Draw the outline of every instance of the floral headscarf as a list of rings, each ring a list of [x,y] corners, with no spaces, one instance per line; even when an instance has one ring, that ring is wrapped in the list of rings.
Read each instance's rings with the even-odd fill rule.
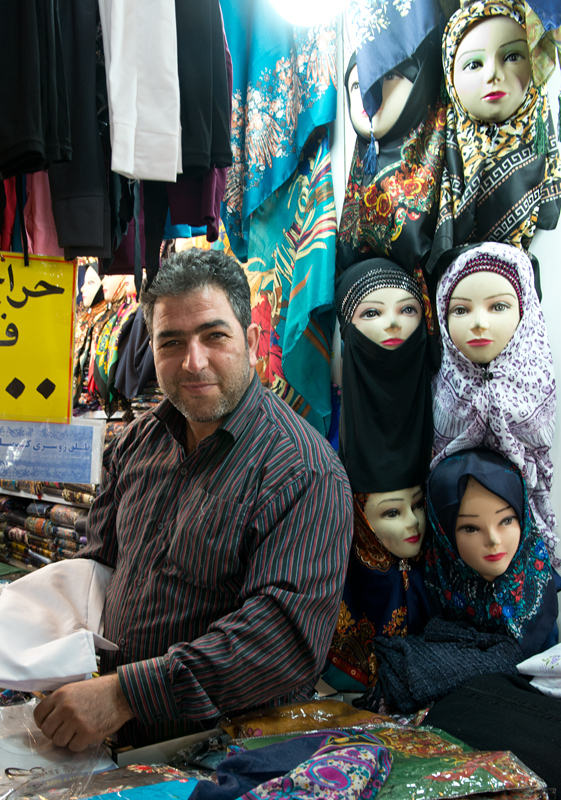
[[[434,453],[431,469],[448,456],[463,450],[482,445],[501,453],[520,469],[525,480],[537,523],[555,565],[559,563],[554,554],[557,537],[552,531],[556,524],[549,497],[553,475],[553,467],[550,454],[554,433],[556,405],[556,393],[552,355],[547,336],[544,316],[536,293],[531,262],[526,254],[511,245],[488,242],[465,251],[452,263],[439,282],[437,290],[437,311],[442,340],[443,352],[441,368],[433,383]],[[447,309],[452,288],[471,262],[480,260],[485,255],[505,264],[505,271],[514,271],[518,277],[522,314],[519,325],[510,341],[499,355],[487,366],[471,362],[453,343],[447,328]]]
[[[462,452],[441,462],[429,476],[427,488],[427,513],[430,526],[425,580],[427,588],[437,596],[447,618],[469,620],[481,631],[507,633],[517,639],[525,654],[540,652],[549,635],[557,617],[557,601],[554,581],[547,549],[540,537],[532,517],[525,485],[519,470],[510,462],[490,450],[477,449]],[[519,545],[509,566],[503,574],[489,582],[460,558],[455,539],[456,519],[469,476],[512,506],[519,519],[521,532]]]

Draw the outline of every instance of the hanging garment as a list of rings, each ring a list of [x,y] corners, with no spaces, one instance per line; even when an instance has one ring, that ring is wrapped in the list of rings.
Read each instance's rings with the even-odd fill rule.
[[[561,173],[559,151],[545,87],[536,88],[531,78],[523,103],[513,115],[503,122],[491,123],[473,119],[462,106],[452,81],[454,59],[460,42],[467,29],[476,22],[498,15],[506,16],[525,26],[524,4],[518,0],[476,0],[455,13],[448,22],[443,39],[443,60],[446,85],[450,100],[446,112],[446,158],[442,177],[439,213],[433,249],[426,268],[429,272],[433,270],[439,257],[454,246],[485,241],[505,242],[527,250],[531,243],[536,228],[551,229],[556,227],[561,206]],[[537,140],[543,127],[543,153],[537,151]]]
[[[52,210],[52,203],[48,176],[45,171],[37,171],[26,176],[27,201],[24,210],[25,229],[27,234],[29,253],[60,257],[64,257],[64,250],[58,246],[58,238]]]
[[[535,290],[532,266],[529,258],[520,250],[509,245],[490,242],[469,249],[454,260],[439,282],[437,290],[437,311],[443,347],[442,366],[433,383],[434,457],[431,468],[444,458],[458,451],[482,445],[500,453],[522,470],[535,518],[555,566],[560,563],[554,554],[558,538],[553,532],[556,522],[549,497],[553,476],[553,467],[550,454],[554,433],[556,405],[556,393],[552,355],[547,336],[544,316]],[[513,275],[520,289],[521,320],[512,338],[500,354],[487,365],[473,363],[452,343],[447,326],[448,305],[453,288],[466,270],[477,271],[489,260]]]
[[[65,46],[62,40],[59,15],[62,2],[43,2],[39,0],[24,0],[14,3],[9,0],[1,0],[0,16],[5,37],[3,52],[4,71],[0,94],[1,117],[0,124],[0,172],[4,178],[44,169],[51,163],[71,160],[70,123],[65,71],[63,60]]]
[[[269,0],[222,0],[221,5],[227,39],[233,61],[234,81],[231,139],[234,163],[229,170],[221,216],[233,251],[240,261],[248,260],[250,217],[260,204],[294,174],[302,150],[314,128],[336,119],[336,22],[310,28],[292,26],[271,9]]]
[[[242,264],[251,287],[252,319],[260,328],[256,370],[261,381],[324,435],[328,433],[331,416],[330,352],[335,320],[333,302],[336,220],[328,139],[325,129],[319,128],[311,137],[303,151],[292,176],[275,194],[267,198],[253,214],[249,234],[247,264]]]
[[[376,683],[378,676],[377,654],[374,645],[375,637],[402,637],[420,633],[431,615],[430,603],[424,584],[424,559],[421,553],[413,558],[401,559],[392,554],[377,538],[364,513],[365,496],[354,495],[354,534],[339,616],[328,654],[329,667],[322,677],[335,689],[352,691],[362,687],[371,687]]]
[[[96,101],[96,60],[97,0],[84,0],[78,3],[73,0],[58,0],[62,39],[64,47],[64,63],[67,79],[71,129],[72,159],[69,163],[52,164],[48,171],[53,213],[58,236],[58,243],[68,259],[83,256],[105,257],[110,255],[111,241],[110,227],[111,223],[107,176],[98,123]]]
[[[111,169],[115,172],[134,179],[174,181],[182,169],[181,144],[180,101],[175,0],[137,0],[126,2],[100,0],[99,7],[103,36],[109,106],[112,155]]]
[[[337,285],[335,300],[344,346],[342,373],[342,403],[339,444],[339,453],[354,492],[383,492],[422,484],[427,477],[432,445],[433,429],[427,327],[423,318],[408,339],[394,350],[386,349],[370,339],[352,323],[352,316],[362,297],[378,288],[391,286],[401,288],[417,297],[423,309],[422,291],[416,280],[394,263],[383,257],[360,262],[344,272]]]
[[[430,474],[427,486],[427,510],[432,536],[428,542],[425,582],[428,588],[438,599],[445,618],[466,621],[481,631],[507,634],[517,641],[525,658],[551,646],[550,637],[556,638],[557,598],[554,578],[547,550],[533,521],[525,485],[519,470],[503,457],[489,450],[478,449],[460,452],[440,463]],[[507,570],[492,581],[488,581],[461,559],[456,543],[456,522],[459,508],[470,475],[485,488],[497,495],[513,508],[520,524],[520,539],[518,547]]]
[[[358,133],[347,185],[339,229],[337,252],[337,264],[342,270],[362,259],[378,255],[390,258],[412,274],[431,248],[437,213],[441,174],[444,156],[445,115],[443,102],[436,97],[441,73],[440,39],[436,34],[431,34],[411,57],[397,66],[397,70],[413,83],[410,95],[398,119],[389,131],[377,141],[378,153],[376,174],[365,174],[364,161],[371,142]],[[357,58],[355,54],[349,62],[345,78],[349,106],[349,78]]]
[[[116,411],[119,394],[115,386],[115,379],[119,356],[119,347],[128,320],[133,318],[138,308],[138,303],[133,302],[128,297],[106,323],[101,331],[97,343],[93,363],[93,377],[99,394],[105,405],[108,418]]]

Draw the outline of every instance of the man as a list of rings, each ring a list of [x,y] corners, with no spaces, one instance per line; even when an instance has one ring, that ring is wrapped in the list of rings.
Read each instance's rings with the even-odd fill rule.
[[[221,714],[308,697],[324,662],[338,612],[352,530],[351,494],[343,467],[327,442],[273,393],[263,389],[255,372],[259,327],[251,323],[250,290],[242,269],[231,259],[217,251],[190,250],[170,257],[141,298],[159,383],[166,397],[155,412],[139,417],[105,452],[102,488],[89,517],[88,545],[80,557],[94,558],[115,569],[107,592],[104,636],[121,647],[118,653],[102,651],[102,678],[63,686],[38,705],[34,718],[45,735],[76,751],[119,730],[118,743],[138,745],[211,727]]]

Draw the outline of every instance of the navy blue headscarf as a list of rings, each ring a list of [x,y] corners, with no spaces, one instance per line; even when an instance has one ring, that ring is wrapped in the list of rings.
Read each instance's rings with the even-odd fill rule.
[[[518,641],[526,657],[541,651],[550,645],[549,638],[557,616],[557,599],[552,569],[547,549],[539,534],[531,513],[524,481],[517,467],[497,453],[484,449],[462,451],[440,462],[430,474],[427,486],[427,508],[430,540],[427,552],[426,586],[438,598],[446,618],[467,620],[483,631],[507,633]],[[519,546],[507,570],[490,583],[460,558],[455,539],[456,520],[469,476],[512,506],[520,523],[521,532]]]

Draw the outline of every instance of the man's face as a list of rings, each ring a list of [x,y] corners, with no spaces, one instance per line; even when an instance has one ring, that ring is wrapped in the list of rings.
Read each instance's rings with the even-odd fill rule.
[[[222,419],[236,407],[248,386],[257,360],[256,354],[259,331],[257,325],[249,325],[246,336],[230,305],[227,295],[218,287],[209,286],[179,296],[158,298],[154,306],[152,344],[158,382],[166,396],[189,421],[202,423],[217,422],[217,428]]]

